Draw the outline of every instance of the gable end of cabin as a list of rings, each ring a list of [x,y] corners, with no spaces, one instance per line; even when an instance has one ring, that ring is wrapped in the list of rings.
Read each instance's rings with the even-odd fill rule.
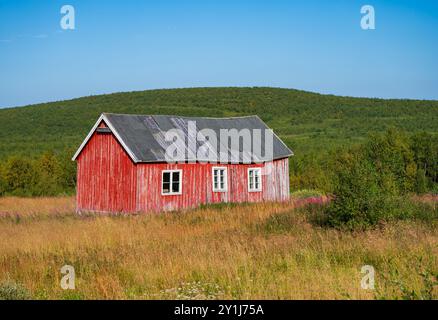
[[[86,141],[79,152],[74,158],[77,163],[77,212],[132,212],[136,211],[136,196],[137,192],[136,165],[130,157],[109,127],[106,122],[102,119]]]

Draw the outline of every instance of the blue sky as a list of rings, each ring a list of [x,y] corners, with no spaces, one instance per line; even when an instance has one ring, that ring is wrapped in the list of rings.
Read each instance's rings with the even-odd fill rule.
[[[229,1],[144,1],[136,0],[114,1],[0,0],[0,107],[16,106],[104,93],[161,88],[209,86],[269,86],[299,89],[341,95],[392,98],[438,99],[438,1],[367,1],[344,0],[340,1]],[[376,29],[364,31],[360,26],[360,8],[367,3],[375,7]],[[62,30],[60,8],[66,4],[74,5],[76,13],[76,30]]]

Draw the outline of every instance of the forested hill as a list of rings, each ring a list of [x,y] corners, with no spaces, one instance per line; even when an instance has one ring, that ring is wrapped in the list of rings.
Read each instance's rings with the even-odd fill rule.
[[[267,88],[192,88],[188,89],[167,89],[120,93],[86,97],[70,100],[0,110],[0,159],[13,154],[32,156],[50,150],[56,152],[60,150],[73,149],[79,145],[101,112],[145,114],[157,114],[224,117],[257,114],[274,129],[295,152],[298,157],[331,149],[338,146],[357,142],[366,137],[368,132],[385,130],[390,127],[399,127],[409,132],[424,131],[438,134],[438,101],[392,100],[343,97],[319,94],[289,89]]]

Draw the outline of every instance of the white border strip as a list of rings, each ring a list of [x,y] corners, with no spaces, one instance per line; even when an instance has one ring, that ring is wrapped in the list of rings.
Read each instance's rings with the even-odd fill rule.
[[[260,122],[264,124],[266,128],[264,129],[270,129],[273,133],[276,138],[290,151],[290,154],[287,155],[283,158],[287,157],[294,156],[294,153],[284,142],[274,131],[274,130],[269,127],[258,115],[253,115],[256,117],[260,120]],[[273,158],[272,160],[282,159],[283,157],[281,158]]]

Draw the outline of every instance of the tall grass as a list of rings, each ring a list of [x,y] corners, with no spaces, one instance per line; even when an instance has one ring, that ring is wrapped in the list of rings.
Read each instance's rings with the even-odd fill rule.
[[[320,227],[312,223],[308,210],[298,209],[302,202],[248,204],[241,206],[204,207],[196,210],[155,215],[99,216],[78,216],[73,213],[74,199],[69,197],[37,199],[0,198],[0,282],[12,281],[24,287],[35,299],[158,299],[162,298],[217,299],[341,299],[406,298],[406,291],[419,293],[409,297],[418,298],[430,285],[422,274],[436,275],[438,271],[438,235],[436,223],[405,221],[392,222],[364,232],[348,232]],[[61,267],[66,264],[74,266],[76,273],[76,289],[71,291],[60,289]],[[361,267],[366,264],[373,265],[376,271],[376,291],[361,289]],[[437,298],[437,290],[432,285],[431,297]]]

